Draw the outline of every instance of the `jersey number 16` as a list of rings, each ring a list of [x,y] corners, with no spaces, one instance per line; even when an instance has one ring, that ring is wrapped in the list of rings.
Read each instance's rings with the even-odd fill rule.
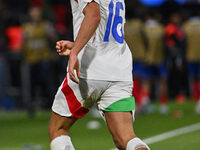
[[[122,44],[124,41],[124,35],[122,25],[123,27],[123,18],[124,17],[120,16],[120,10],[124,10],[124,8],[122,2],[117,2],[115,7],[115,11],[114,20],[113,19],[114,10],[114,5],[113,0],[111,0],[110,4],[109,5],[109,14],[107,23],[106,30],[104,38],[104,42],[109,42],[109,38],[111,30],[112,30],[112,34],[114,38],[117,42]],[[112,19],[113,20],[113,24],[112,21]]]

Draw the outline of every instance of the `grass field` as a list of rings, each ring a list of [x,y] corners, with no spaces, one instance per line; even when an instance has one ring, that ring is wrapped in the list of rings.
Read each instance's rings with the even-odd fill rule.
[[[0,150],[49,150],[49,146],[48,133],[47,133],[50,114],[50,111],[38,111],[36,116],[34,119],[30,119],[25,112],[18,112],[0,112]],[[200,123],[200,115],[197,115],[194,111],[194,103],[189,101],[183,104],[175,104],[171,102],[169,105],[170,109],[170,113],[167,115],[160,115],[157,111],[152,114],[144,114],[136,116],[136,121],[134,125],[135,131],[140,138],[144,139],[176,129],[187,126],[197,123]],[[102,119],[95,119],[89,113],[85,118],[78,121],[73,127],[70,133],[72,140],[76,150],[109,150],[115,147],[113,143],[112,139]],[[200,129],[195,131],[191,132],[170,138],[168,138],[162,141],[152,143],[149,145],[152,150],[200,150]],[[97,121],[101,124],[98,129],[94,129],[92,130],[87,128],[87,123],[93,120]],[[174,110],[182,110],[182,115],[178,118],[173,118]]]

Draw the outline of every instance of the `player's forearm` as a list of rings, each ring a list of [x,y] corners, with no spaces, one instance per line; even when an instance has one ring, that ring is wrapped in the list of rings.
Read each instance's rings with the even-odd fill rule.
[[[95,6],[95,7],[87,9],[86,7],[86,10],[84,12],[85,16],[83,20],[76,39],[75,40],[72,50],[74,54],[75,53],[77,55],[90,39],[96,30],[99,24],[100,20],[100,16],[99,7],[97,6]],[[94,2],[92,2],[96,4],[94,5],[99,5]],[[96,10],[91,10],[91,9],[95,9]],[[99,8],[95,8],[96,7],[97,7]],[[88,5],[90,5],[89,3]]]

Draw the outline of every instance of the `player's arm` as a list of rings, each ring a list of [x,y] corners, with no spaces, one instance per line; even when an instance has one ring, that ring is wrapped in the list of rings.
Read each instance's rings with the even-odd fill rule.
[[[96,30],[99,24],[100,20],[100,13],[99,6],[96,2],[92,1],[93,2],[88,3],[86,7],[84,8],[83,13],[85,16],[81,24],[77,37],[74,42],[74,44],[72,48],[70,53],[69,66],[68,70],[70,77],[74,82],[78,83],[78,80],[75,78],[74,69],[76,69],[78,77],[79,75],[79,66],[77,65],[78,61],[77,55],[90,39]]]
[[[97,9],[98,6],[99,5],[94,2],[91,2],[84,8],[83,12],[85,16],[85,17],[82,23],[81,27],[79,31],[79,33],[75,41],[75,43],[79,43],[77,44],[75,44],[75,49],[79,51],[83,48],[79,48],[84,46],[88,41],[91,37],[96,29],[100,20],[99,8]],[[61,40],[56,43],[56,48],[59,55],[63,55],[68,56],[70,54],[70,50],[74,47],[74,42],[69,41],[65,40]],[[86,33],[81,33],[84,31]],[[90,29],[92,30],[87,30]],[[91,27],[93,28],[90,28]],[[84,37],[85,36],[87,37]],[[77,47],[78,46],[80,47]]]
[[[93,0],[93,2],[86,4],[88,5],[84,8],[83,13],[85,16],[83,20],[79,31],[78,34],[77,38],[75,40],[74,45],[72,49],[73,53],[77,55],[80,51],[90,39],[96,30],[99,24],[100,20],[100,14],[99,5],[95,2]]]
[[[56,48],[59,55],[64,56],[68,56],[69,55],[72,48],[74,44],[75,43],[70,41],[64,40],[60,40],[62,41],[57,41],[56,44]]]

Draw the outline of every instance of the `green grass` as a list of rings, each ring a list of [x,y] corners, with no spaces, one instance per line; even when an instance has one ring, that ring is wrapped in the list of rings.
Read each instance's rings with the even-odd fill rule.
[[[39,111],[34,119],[30,119],[25,112],[0,112],[0,150],[27,150],[23,149],[24,145],[29,144],[38,144],[42,146],[42,150],[49,150],[48,127],[49,120],[50,116],[50,111]],[[196,123],[200,121],[200,115],[198,115],[194,112],[194,108],[195,104],[190,101],[180,105],[172,103],[171,101],[169,105],[170,109],[170,113],[167,115],[162,115],[157,112],[150,114],[142,114],[136,116],[136,120],[134,126],[136,134],[143,139],[175,129]],[[71,137],[76,150],[108,150],[114,147],[111,136],[102,119],[94,119],[89,113],[87,116],[77,122],[72,128],[70,134]],[[185,134],[152,144],[150,146],[152,150],[198,150],[200,145],[200,131],[197,131]],[[92,120],[96,120],[100,122],[100,128],[96,130],[91,130],[87,129],[87,123]],[[183,115],[179,118],[174,118],[172,113],[176,110],[182,110]]]

